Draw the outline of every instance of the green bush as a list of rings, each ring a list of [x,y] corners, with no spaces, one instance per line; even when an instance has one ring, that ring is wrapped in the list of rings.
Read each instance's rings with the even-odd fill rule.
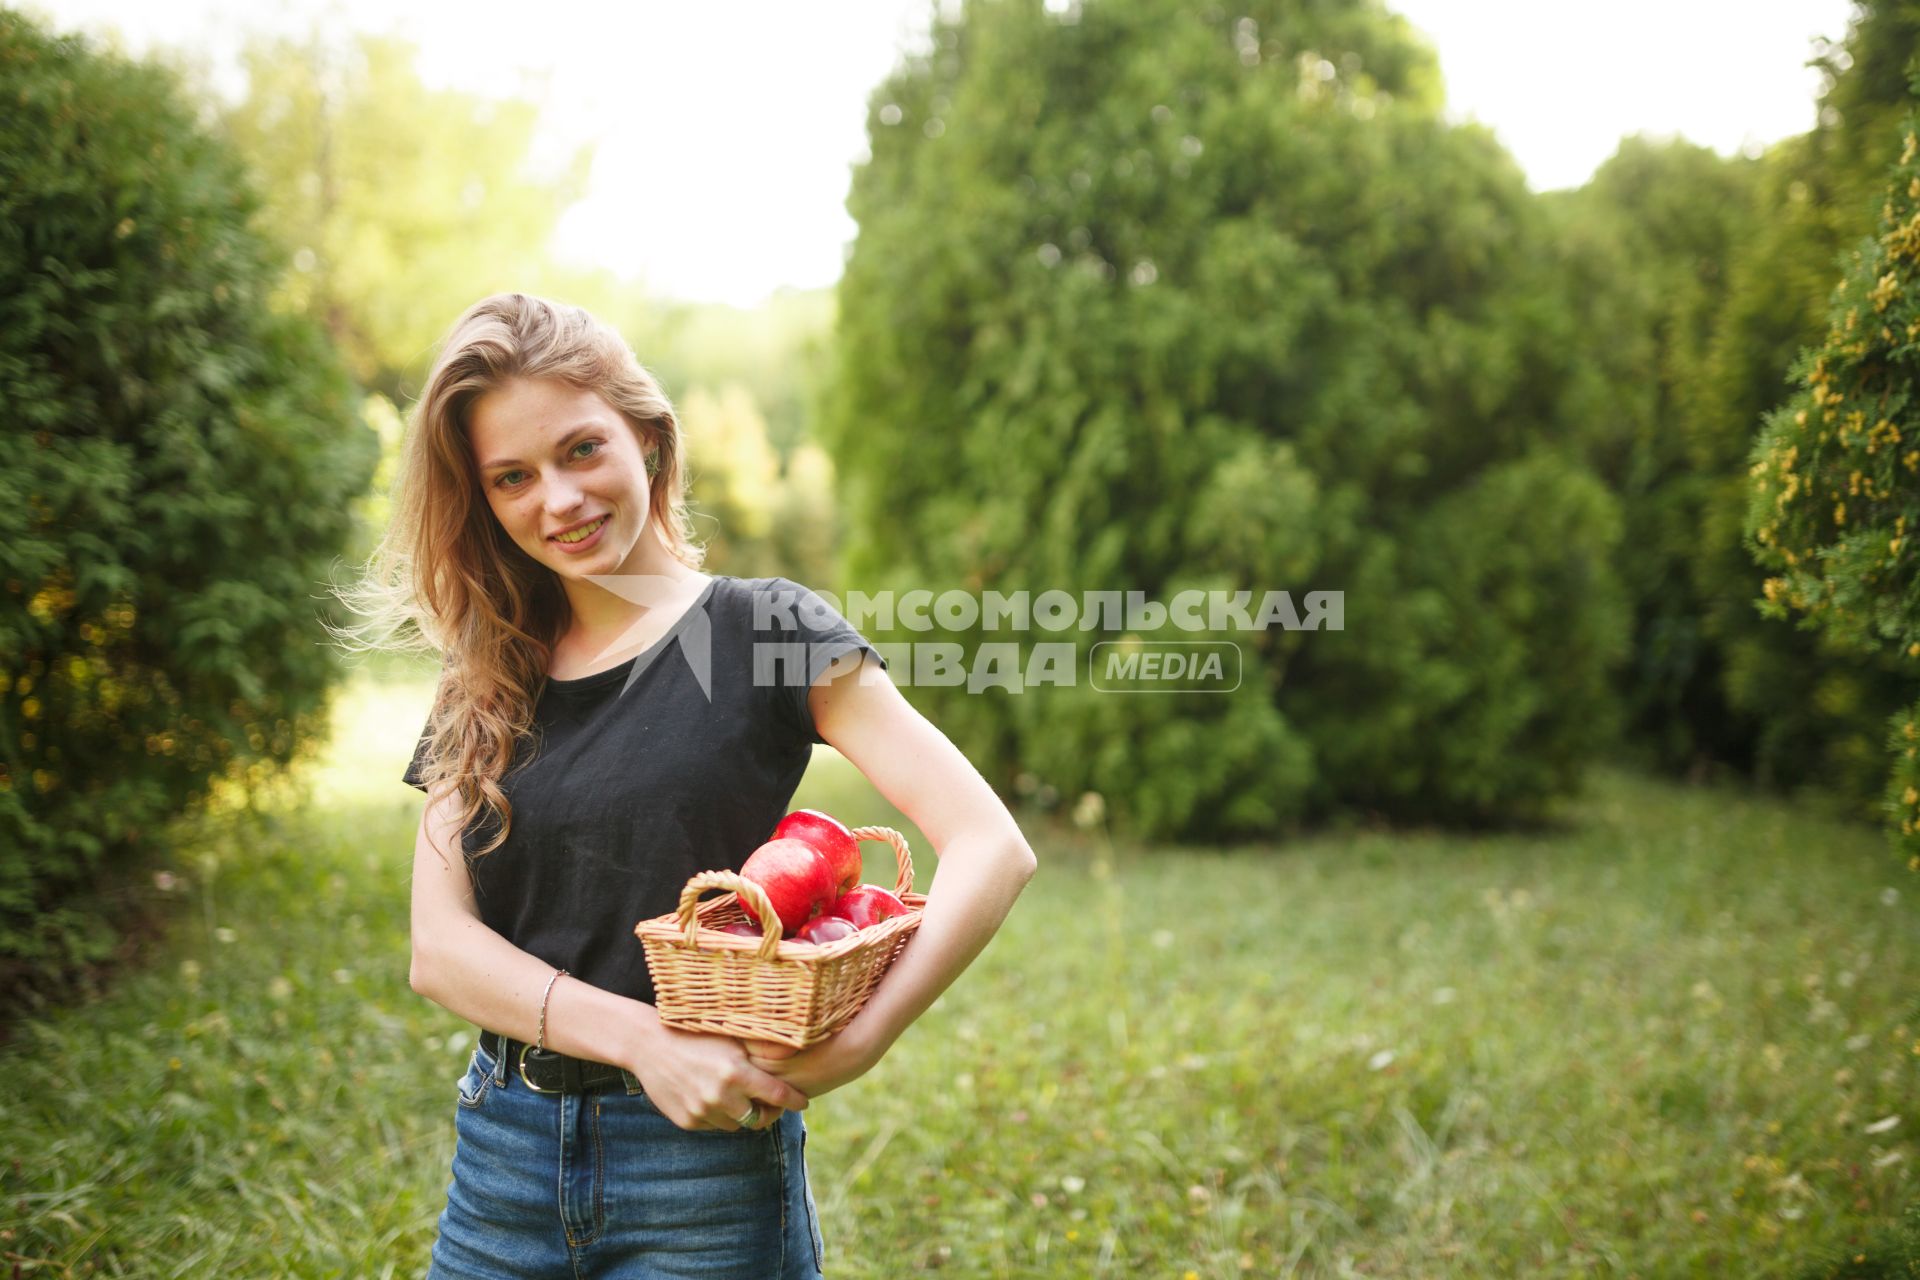
[[[1750,501],[1745,522],[1748,549],[1769,572],[1760,609],[1774,619],[1803,614],[1803,624],[1858,652],[1888,652],[1920,671],[1920,551],[1920,409],[1913,392],[1920,375],[1920,116],[1909,116],[1901,132],[1903,147],[1891,171],[1877,236],[1861,245],[1833,298],[1825,340],[1796,363],[1797,395],[1771,414],[1752,452]],[[1891,732],[1895,763],[1886,802],[1906,854],[1920,868],[1920,705],[1895,716]]]
[[[93,920],[58,901],[209,790],[215,777],[286,763],[318,726],[335,666],[317,615],[320,578],[349,535],[349,502],[370,479],[377,444],[354,419],[354,391],[316,329],[270,311],[264,294],[277,269],[248,224],[255,202],[231,151],[208,135],[173,75],[40,30],[21,16],[0,12],[0,435],[9,463],[0,473],[0,938],[0,963],[11,979],[94,958],[110,943]]]
[[[1165,633],[1159,638],[1240,640],[1249,669],[1236,693],[1121,698],[1088,689],[1086,649],[1111,633],[1027,634],[1020,641],[1080,640],[1080,686],[1009,694],[925,687],[915,697],[1004,783],[1026,771],[1043,794],[1101,790],[1119,821],[1155,837],[1266,832],[1297,818],[1361,805],[1408,818],[1496,820],[1538,812],[1609,734],[1605,673],[1624,653],[1625,604],[1608,561],[1619,515],[1568,445],[1568,390],[1589,357],[1549,270],[1549,225],[1515,165],[1485,129],[1443,124],[1435,59],[1402,21],[1372,7],[1259,4],[1207,11],[1168,0],[1101,0],[1055,16],[1030,5],[978,4],[935,28],[932,50],[886,81],[870,103],[871,162],[857,169],[849,203],[861,230],[840,288],[837,374],[821,424],[846,481],[853,587],[1014,592],[1136,590],[1163,602],[1188,589],[1345,591],[1345,631]],[[891,639],[989,642],[1007,635],[900,633]]]
[[[1759,206],[1767,212],[1755,236],[1735,256],[1727,296],[1699,382],[1695,414],[1689,426],[1697,471],[1705,487],[1692,580],[1703,631],[1717,656],[1722,692],[1748,752],[1740,762],[1768,785],[1812,784],[1842,797],[1855,812],[1867,817],[1886,774],[1880,741],[1887,718],[1909,699],[1909,678],[1889,655],[1874,655],[1766,617],[1753,606],[1763,578],[1741,537],[1752,483],[1746,466],[1765,417],[1780,401],[1800,349],[1818,342],[1825,329],[1827,303],[1843,266],[1841,250],[1872,230],[1873,206],[1840,204],[1849,185],[1836,170],[1833,141],[1813,135],[1781,143],[1764,158]]]
[[[1901,119],[1910,106],[1906,69],[1920,49],[1920,9],[1907,0],[1861,0],[1845,42],[1820,58],[1829,78],[1813,131],[1771,147],[1761,165],[1755,230],[1733,256],[1725,301],[1689,398],[1695,472],[1706,486],[1692,576],[1700,623],[1729,713],[1718,716],[1743,746],[1735,760],[1769,785],[1815,785],[1839,795],[1853,811],[1869,816],[1887,775],[1882,740],[1888,718],[1911,700],[1911,674],[1900,655],[1844,645],[1832,634],[1795,629],[1753,607],[1762,580],[1743,538],[1751,486],[1746,468],[1764,417],[1780,403],[1800,351],[1823,341],[1834,284],[1846,268],[1846,252],[1874,230]]]

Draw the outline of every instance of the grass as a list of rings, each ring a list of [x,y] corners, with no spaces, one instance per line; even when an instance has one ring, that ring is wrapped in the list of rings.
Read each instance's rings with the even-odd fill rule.
[[[1876,833],[1726,790],[1688,790],[1603,771],[1552,834],[1488,838],[1361,832],[1221,851],[1132,847],[1035,817],[1030,831],[1043,867],[994,945],[873,1073],[810,1109],[812,1174],[834,1277],[957,1276],[1788,1276],[1816,1252],[1856,1246],[1915,1197],[1920,943],[1909,877]],[[416,1276],[423,1273],[453,1154],[453,1093],[474,1029],[407,989],[407,885],[418,796],[397,781],[425,713],[427,685],[360,682],[347,691],[334,750],[310,772],[310,800],[187,823],[168,889],[176,925],[158,960],[90,1004],[27,1022],[0,1056],[0,1258],[32,1276]],[[861,822],[903,822],[843,760],[822,751],[799,799]]]

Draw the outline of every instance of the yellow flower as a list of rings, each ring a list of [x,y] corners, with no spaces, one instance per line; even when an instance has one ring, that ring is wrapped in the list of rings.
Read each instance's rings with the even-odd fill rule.
[[[1883,312],[1900,291],[1900,284],[1895,273],[1887,272],[1878,281],[1871,295],[1875,312]]]

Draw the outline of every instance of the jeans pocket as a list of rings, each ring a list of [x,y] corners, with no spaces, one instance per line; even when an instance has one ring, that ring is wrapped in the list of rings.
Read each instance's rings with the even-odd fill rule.
[[[625,1086],[625,1096],[642,1111],[664,1118],[664,1114],[653,1100],[646,1092],[638,1077],[629,1069],[623,1068],[622,1073]]]
[[[479,1106],[492,1086],[495,1063],[476,1046],[471,1055],[467,1069],[459,1082],[459,1104],[464,1107],[474,1108]]]

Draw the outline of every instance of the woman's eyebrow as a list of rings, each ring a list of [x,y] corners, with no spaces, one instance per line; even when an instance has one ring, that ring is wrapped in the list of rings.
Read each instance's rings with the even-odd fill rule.
[[[555,444],[556,451],[564,450],[575,438],[592,431],[605,429],[600,423],[587,423],[575,427],[566,432]],[[520,465],[522,460],[510,458],[506,459],[497,459],[483,464],[482,471],[510,465]]]

